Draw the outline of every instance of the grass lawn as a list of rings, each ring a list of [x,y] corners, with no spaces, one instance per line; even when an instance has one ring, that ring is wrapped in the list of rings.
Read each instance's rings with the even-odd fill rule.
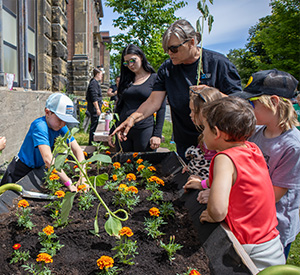
[[[291,248],[287,262],[287,264],[295,265],[300,267],[300,235],[299,233],[296,239],[293,243],[291,247]],[[176,147],[175,144],[170,144],[172,133],[172,123],[169,123],[171,122],[165,120],[165,122],[163,128],[163,135],[166,141],[161,144],[161,147],[167,148],[171,151],[175,151]],[[88,145],[88,133],[85,133],[81,131],[75,134],[76,139],[80,146],[81,145]]]

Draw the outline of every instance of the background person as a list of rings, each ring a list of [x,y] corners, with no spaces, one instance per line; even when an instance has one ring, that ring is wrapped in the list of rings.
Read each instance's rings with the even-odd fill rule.
[[[143,102],[145,102],[151,93],[157,76],[154,70],[147,60],[145,55],[141,49],[136,45],[130,44],[122,51],[120,80],[118,88],[118,100],[116,108],[116,111],[119,115],[120,123],[124,121],[133,114]],[[156,118],[152,115],[138,122],[133,126],[132,130],[128,135],[126,141],[121,140],[121,145],[123,152],[141,152],[155,150],[160,146],[165,114],[166,103],[164,99],[159,106]],[[114,146],[111,136],[109,142],[109,146]],[[121,149],[117,141],[117,152]]]
[[[169,54],[170,58],[163,63],[157,72],[158,76],[153,88],[153,92],[146,102],[145,102],[112,133],[118,133],[120,140],[126,140],[128,131],[133,125],[141,120],[146,118],[158,110],[167,95],[171,110],[174,138],[178,154],[186,161],[184,154],[187,148],[192,145],[196,146],[199,133],[197,130],[190,117],[189,100],[189,86],[197,84],[197,71],[200,54],[200,48],[197,46],[201,39],[200,35],[187,20],[178,20],[171,25],[165,32],[163,36],[163,47],[165,52]],[[241,82],[237,71],[233,64],[223,55],[209,50],[203,49],[202,60],[204,73],[201,77],[201,84],[218,88],[222,93],[229,94],[241,90]]]
[[[6,138],[4,137],[0,137],[0,153],[6,146]]]
[[[74,108],[73,103],[69,97],[61,93],[52,93],[46,101],[45,116],[39,118],[33,121],[20,149],[18,155],[13,158],[2,178],[1,185],[8,183],[15,183],[35,168],[39,168],[45,165],[46,167],[50,168],[53,163],[52,149],[54,145],[55,139],[59,136],[64,136],[69,130],[65,123],[79,123],[73,116]],[[64,185],[71,191],[77,191],[77,187],[84,179],[83,177],[79,179],[76,185],[72,185],[72,180],[62,171],[57,173]],[[79,162],[83,161],[85,158],[82,150],[73,136],[68,141],[73,152]]]
[[[102,99],[102,94],[101,87],[99,82],[101,82],[103,77],[103,73],[101,69],[97,68],[96,68],[94,69],[93,70],[93,77],[90,81],[86,94],[86,99],[88,104],[87,107],[91,120],[90,130],[89,135],[89,145],[92,145],[92,141],[94,140],[94,133],[96,130],[101,113]]]
[[[117,94],[118,90],[119,80],[120,82],[120,76],[116,76],[115,79],[115,84],[111,85],[109,89],[107,91],[107,96],[109,96],[111,100],[116,102],[118,98]]]

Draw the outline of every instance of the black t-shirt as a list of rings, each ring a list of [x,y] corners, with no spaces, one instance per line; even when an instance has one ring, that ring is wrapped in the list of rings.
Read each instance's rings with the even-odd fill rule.
[[[142,103],[147,100],[150,95],[157,76],[156,74],[151,74],[149,78],[143,83],[139,85],[131,85],[126,89],[123,90],[122,97],[122,107],[119,113],[120,119],[120,123],[127,119],[127,117],[137,110]],[[165,115],[166,102],[165,100],[160,109],[158,110],[156,118],[156,122],[154,130],[153,136],[161,137],[162,131]],[[154,125],[154,118],[152,115],[147,118],[136,123],[133,129],[143,129]]]
[[[199,58],[195,63],[187,64],[173,65],[172,61],[169,59],[162,64],[157,73],[158,75],[157,79],[153,87],[153,91],[166,91],[171,109],[171,113],[173,125],[174,141],[178,144],[188,147],[192,145],[197,145],[198,141],[197,140],[199,134],[190,117],[189,98],[189,86],[197,84],[197,71]],[[209,86],[218,88],[222,92],[226,94],[233,93],[237,91],[241,91],[241,82],[237,71],[233,64],[223,55],[219,53],[204,49],[203,50],[202,60],[204,73],[201,78],[201,83]]]
[[[86,95],[86,99],[88,104],[88,107],[87,108],[91,115],[95,115],[97,113],[96,109],[92,103],[98,101],[99,107],[101,111],[102,101],[102,94],[101,87],[99,83],[96,79],[92,78],[89,84]]]
[[[115,84],[111,85],[110,88],[112,89],[112,93],[113,92],[117,91],[117,85]],[[115,96],[110,97],[110,100],[115,101],[117,101],[118,98],[117,95],[113,95]]]

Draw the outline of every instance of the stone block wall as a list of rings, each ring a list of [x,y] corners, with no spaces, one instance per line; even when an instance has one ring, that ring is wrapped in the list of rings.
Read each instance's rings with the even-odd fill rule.
[[[7,140],[7,144],[0,157],[0,167],[6,162],[8,162],[17,154],[31,123],[33,120],[44,115],[45,103],[51,92],[45,91],[32,91],[14,90],[10,91],[4,87],[0,87],[0,107],[1,113],[0,136],[5,136]]]

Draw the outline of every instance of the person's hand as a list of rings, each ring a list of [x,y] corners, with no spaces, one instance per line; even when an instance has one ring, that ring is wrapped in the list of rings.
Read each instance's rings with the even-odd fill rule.
[[[69,191],[72,192],[77,192],[77,185],[73,184],[69,185],[71,186],[68,186]]]
[[[113,137],[114,136],[110,135],[108,137],[108,144],[109,146],[114,148],[115,146],[115,144],[113,142]]]
[[[185,165],[182,169],[182,174],[186,173],[184,172],[189,172],[189,169],[187,165]]]
[[[4,137],[0,137],[0,151],[2,151],[6,146],[6,138]]]
[[[101,110],[99,109],[97,109],[97,116],[100,116],[101,114]]]
[[[202,180],[199,176],[193,175],[191,175],[188,179],[186,183],[183,187],[186,192],[187,190],[188,189],[197,189],[202,190],[201,181]]]
[[[88,184],[87,185],[85,177],[82,176],[78,181],[76,184],[76,193],[78,190],[78,186],[81,185],[85,185],[84,192],[88,192],[90,188]]]
[[[217,222],[213,220],[213,218],[209,215],[208,210],[204,210],[201,214],[199,220],[200,218],[200,222],[203,223],[206,221],[206,222],[215,223]]]
[[[199,192],[197,199],[198,202],[202,204],[207,204],[210,192],[210,189],[206,189],[204,190]]]
[[[126,120],[117,127],[111,135],[112,136],[116,134],[117,134],[118,138],[119,138],[120,142],[128,140],[127,139],[127,135],[129,131],[134,125],[134,120],[130,115]]]
[[[152,138],[151,136],[150,143],[150,147],[153,151],[154,150],[158,149],[161,143],[161,138],[159,137],[153,136]]]

